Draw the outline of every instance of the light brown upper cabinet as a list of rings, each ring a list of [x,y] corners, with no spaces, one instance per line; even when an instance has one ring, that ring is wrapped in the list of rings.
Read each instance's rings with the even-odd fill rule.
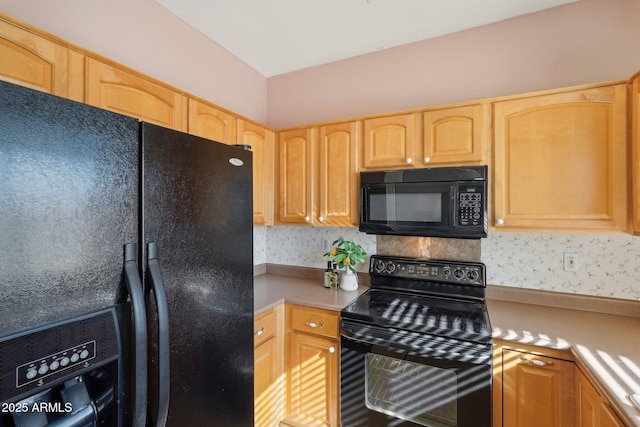
[[[188,102],[189,111],[188,116],[188,125],[189,133],[219,142],[231,145],[237,143],[236,132],[237,127],[236,122],[236,117],[205,103],[190,98]]]
[[[364,120],[363,156],[362,169],[387,169],[410,168],[416,167],[415,156],[421,153],[415,153],[415,148],[420,145],[419,114],[411,113],[367,119]]]
[[[319,177],[318,212],[317,223],[328,226],[354,226],[358,224],[358,171],[357,167],[358,157],[359,122],[348,122],[320,127],[319,148],[320,153],[319,160]]]
[[[490,105],[482,104],[427,111],[423,113],[423,157],[414,163],[426,167],[430,165],[460,163],[469,164],[483,162],[483,153],[490,140]]]
[[[357,174],[359,122],[347,122],[323,126],[279,132],[279,222],[283,224],[303,224],[321,226],[352,226],[357,224],[358,198],[357,194],[358,178]]]
[[[272,131],[238,118],[237,123],[237,143],[250,146],[253,154],[253,221],[254,225],[273,225],[274,171],[273,144],[274,134]]]
[[[494,164],[493,179],[495,228],[500,229],[535,230],[624,231],[628,229],[628,187],[626,107],[627,85],[621,84],[503,101],[494,104]]]
[[[86,87],[86,103],[101,108],[137,118],[142,121],[181,131],[187,132],[187,101],[186,97],[167,88],[94,59],[87,58]]]
[[[640,236],[640,72],[634,76],[631,88],[631,97],[630,112],[632,132],[632,172],[633,216],[633,233]]]
[[[83,66],[84,56],[76,52],[70,52],[67,48],[7,22],[0,20],[0,79],[22,86],[78,101],[83,101]]]
[[[278,207],[278,219],[281,224],[312,224],[312,219],[316,215],[312,200],[313,196],[312,179],[314,152],[316,148],[316,141],[315,130],[311,128],[300,129],[280,132],[278,138],[278,174],[279,178]]]

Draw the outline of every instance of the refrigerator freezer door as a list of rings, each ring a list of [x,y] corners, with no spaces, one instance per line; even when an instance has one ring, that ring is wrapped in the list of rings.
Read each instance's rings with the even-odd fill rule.
[[[143,123],[142,127],[143,187],[142,199],[143,217],[142,248],[151,241],[158,244],[158,262],[163,276],[169,309],[171,388],[167,426],[206,425],[243,427],[253,425],[253,287],[252,234],[252,171],[251,152]],[[150,396],[157,394],[157,380],[151,380]],[[147,303],[153,316],[153,302],[151,297]],[[156,322],[149,318],[150,335]],[[157,367],[150,366],[150,375],[157,371]],[[155,347],[149,354],[157,354]]]
[[[111,306],[126,297],[122,272],[124,243],[138,241],[138,124],[136,120],[78,103],[6,83],[0,82],[0,275],[2,282],[0,297],[0,335],[44,322]]]

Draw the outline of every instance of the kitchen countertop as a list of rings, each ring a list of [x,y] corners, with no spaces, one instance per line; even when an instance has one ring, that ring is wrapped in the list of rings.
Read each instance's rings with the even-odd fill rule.
[[[369,287],[360,285],[356,291],[347,291],[324,288],[320,280],[289,276],[269,274],[264,274],[254,277],[254,310],[256,315],[283,302],[295,303],[305,305],[309,305],[339,311]]]
[[[488,299],[487,304],[494,338],[519,343],[568,351],[572,353],[577,363],[591,375],[624,421],[631,426],[640,427],[640,410],[631,405],[627,395],[640,392],[640,317],[623,316],[539,305]],[[285,302],[315,306],[339,311],[369,287],[361,285],[357,291],[347,292],[323,287],[320,280],[273,274],[263,274],[254,277],[254,309],[256,314]]]

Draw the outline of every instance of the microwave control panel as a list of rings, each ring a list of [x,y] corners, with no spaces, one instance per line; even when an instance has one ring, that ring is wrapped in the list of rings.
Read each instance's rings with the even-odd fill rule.
[[[481,226],[484,222],[484,211],[485,213],[482,187],[478,186],[465,185],[459,188],[458,197],[458,224],[461,226]]]

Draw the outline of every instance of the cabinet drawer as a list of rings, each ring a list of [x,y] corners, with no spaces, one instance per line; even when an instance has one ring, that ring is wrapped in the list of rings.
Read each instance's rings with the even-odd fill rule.
[[[327,311],[301,307],[292,307],[291,312],[291,328],[298,331],[320,335],[334,338],[338,338],[338,329],[339,315]]]
[[[262,343],[276,334],[277,320],[276,313],[272,311],[268,314],[260,318],[256,318],[254,322],[254,347],[258,346]]]

